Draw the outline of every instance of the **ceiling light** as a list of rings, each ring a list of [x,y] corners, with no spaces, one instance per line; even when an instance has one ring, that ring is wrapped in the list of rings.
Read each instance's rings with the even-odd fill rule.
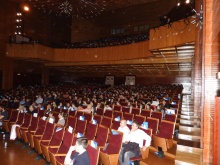
[[[186,4],[190,3],[190,0],[186,0]]]
[[[25,6],[23,7],[24,11],[29,11],[29,7],[27,6]]]

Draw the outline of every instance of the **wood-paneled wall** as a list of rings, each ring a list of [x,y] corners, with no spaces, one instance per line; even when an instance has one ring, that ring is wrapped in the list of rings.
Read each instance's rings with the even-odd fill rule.
[[[204,18],[203,27],[203,37],[204,41],[203,48],[204,48],[203,55],[203,64],[202,68],[203,72],[202,76],[203,80],[203,97],[202,101],[204,106],[202,107],[203,109],[203,138],[204,149],[203,152],[203,162],[212,164],[214,157],[217,155],[213,153],[214,145],[213,147],[214,131],[214,122],[217,122],[214,120],[215,110],[215,96],[217,95],[217,91],[220,87],[219,81],[216,77],[216,73],[219,72],[220,46],[219,47],[220,41],[220,32],[219,34],[220,28],[219,21],[216,20],[219,18],[220,6],[220,0],[203,0],[203,4],[205,5],[203,13]]]
[[[165,48],[170,47],[177,45],[180,45],[186,43],[194,42],[195,40],[195,34],[196,25],[191,23],[194,19],[192,18],[188,18],[163,26],[158,27],[160,28],[154,28],[150,30],[149,49],[150,50],[161,48]]]
[[[13,35],[14,31],[15,24],[16,8],[16,4],[10,1],[4,0],[1,1],[0,10],[0,53],[0,68],[2,75],[2,80],[0,89],[8,89],[12,88],[13,84],[13,74],[14,64],[14,60],[6,57],[6,44],[10,35]],[[10,14],[7,13],[9,12]]]
[[[149,51],[148,46],[149,41],[143,41],[145,42],[140,42],[138,43],[125,45],[109,47],[97,48],[77,49],[55,49],[54,56],[54,61],[58,62],[66,62],[75,61],[82,62],[102,61],[115,60],[115,61],[119,60],[132,59],[143,58],[148,57],[152,55]]]
[[[36,59],[40,60],[53,61],[54,55],[54,49],[43,45],[35,44],[7,44],[7,48],[6,55],[8,57],[16,58],[29,59]]]

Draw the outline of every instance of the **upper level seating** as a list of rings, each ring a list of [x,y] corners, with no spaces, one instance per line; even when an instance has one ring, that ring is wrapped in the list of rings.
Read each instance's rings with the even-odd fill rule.
[[[95,40],[91,40],[83,42],[67,43],[66,43],[65,47],[68,48],[91,48],[104,47],[120,45],[129,44],[138,42],[147,40],[148,38],[148,34],[146,33],[141,34],[126,35],[122,36],[115,36],[104,38],[99,39]]]

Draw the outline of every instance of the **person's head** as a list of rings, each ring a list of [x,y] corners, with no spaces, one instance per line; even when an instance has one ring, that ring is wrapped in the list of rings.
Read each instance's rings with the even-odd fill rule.
[[[166,104],[166,100],[163,99],[162,104],[165,105]]]
[[[92,109],[92,105],[90,104],[88,104],[87,107],[87,109]]]
[[[49,117],[53,117],[53,112],[51,110],[49,113]]]
[[[47,109],[51,109],[51,104],[48,104],[47,107]]]
[[[138,122],[137,121],[133,121],[132,126],[132,131],[136,131],[139,127],[140,126]]]
[[[79,152],[80,154],[81,151],[86,149],[88,145],[88,141],[87,138],[83,137],[79,137],[81,138],[77,138],[75,147],[77,148],[75,148],[76,152]]]
[[[63,118],[64,114],[63,112],[60,112],[58,116],[60,120],[60,118]]]
[[[122,119],[120,122],[120,126],[121,128],[125,127],[127,123],[126,120]]]
[[[30,105],[29,108],[30,111],[32,112],[34,109],[33,105]]]

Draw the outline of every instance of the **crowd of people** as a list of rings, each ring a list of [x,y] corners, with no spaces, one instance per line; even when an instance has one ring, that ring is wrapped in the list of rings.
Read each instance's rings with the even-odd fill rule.
[[[27,113],[34,114],[36,109],[40,109],[45,111],[45,114],[48,114],[46,120],[49,121],[55,121],[53,114],[53,110],[56,108],[63,109],[59,114],[59,121],[55,124],[59,127],[65,126],[65,117],[72,111],[80,111],[95,114],[97,109],[101,107],[105,110],[112,110],[115,105],[122,105],[121,99],[129,107],[135,106],[139,108],[147,109],[153,111],[161,111],[163,114],[165,110],[170,108],[171,96],[168,95],[174,91],[182,91],[182,85],[157,85],[135,86],[123,86],[125,85],[111,87],[103,85],[80,85],[61,84],[57,85],[28,87],[20,87],[0,94],[0,124],[8,117],[6,108],[16,108],[21,113]],[[145,149],[151,145],[151,137],[142,130],[139,129],[140,123],[133,121],[131,129],[127,128],[126,121],[127,120],[121,119],[118,130],[124,134],[122,148],[119,157],[119,161],[121,165],[125,165],[129,164],[130,158],[141,155],[139,148]],[[65,164],[69,164],[71,162],[74,164],[79,164],[83,159],[83,164],[89,164],[88,154],[86,150],[88,143],[87,138],[78,138],[75,146],[71,146],[65,160]],[[16,127],[20,127],[20,125],[14,124],[11,129],[10,137],[11,141],[16,139]],[[73,157],[71,154],[75,149],[76,153]],[[156,101],[159,105],[151,104]],[[143,140],[147,141],[143,147]]]
[[[114,36],[103,38],[98,39],[94,40],[90,40],[88,41],[82,42],[66,43],[65,46],[67,48],[92,48],[105,47],[121,45],[130,44],[143,41],[148,40],[149,36],[148,33],[144,33],[142,34],[125,35],[121,36]]]
[[[81,110],[85,112],[96,112],[96,109],[100,107],[107,109],[112,109],[112,105],[120,105],[120,99],[123,99],[127,104],[127,106],[132,106],[135,102],[136,106],[140,106],[144,109],[150,109],[160,111],[164,107],[169,108],[170,99],[169,93],[173,90],[178,89],[182,90],[182,85],[157,85],[135,86],[126,86],[124,85],[111,87],[103,85],[68,85],[58,84],[60,85],[40,86],[20,87],[0,94],[0,104],[11,108],[17,109],[19,105],[23,107],[25,111],[30,111],[28,107],[32,105],[34,108],[38,108],[42,109],[45,108],[52,109],[57,108],[66,110],[71,111],[77,110]],[[156,102],[159,105],[155,105]]]

